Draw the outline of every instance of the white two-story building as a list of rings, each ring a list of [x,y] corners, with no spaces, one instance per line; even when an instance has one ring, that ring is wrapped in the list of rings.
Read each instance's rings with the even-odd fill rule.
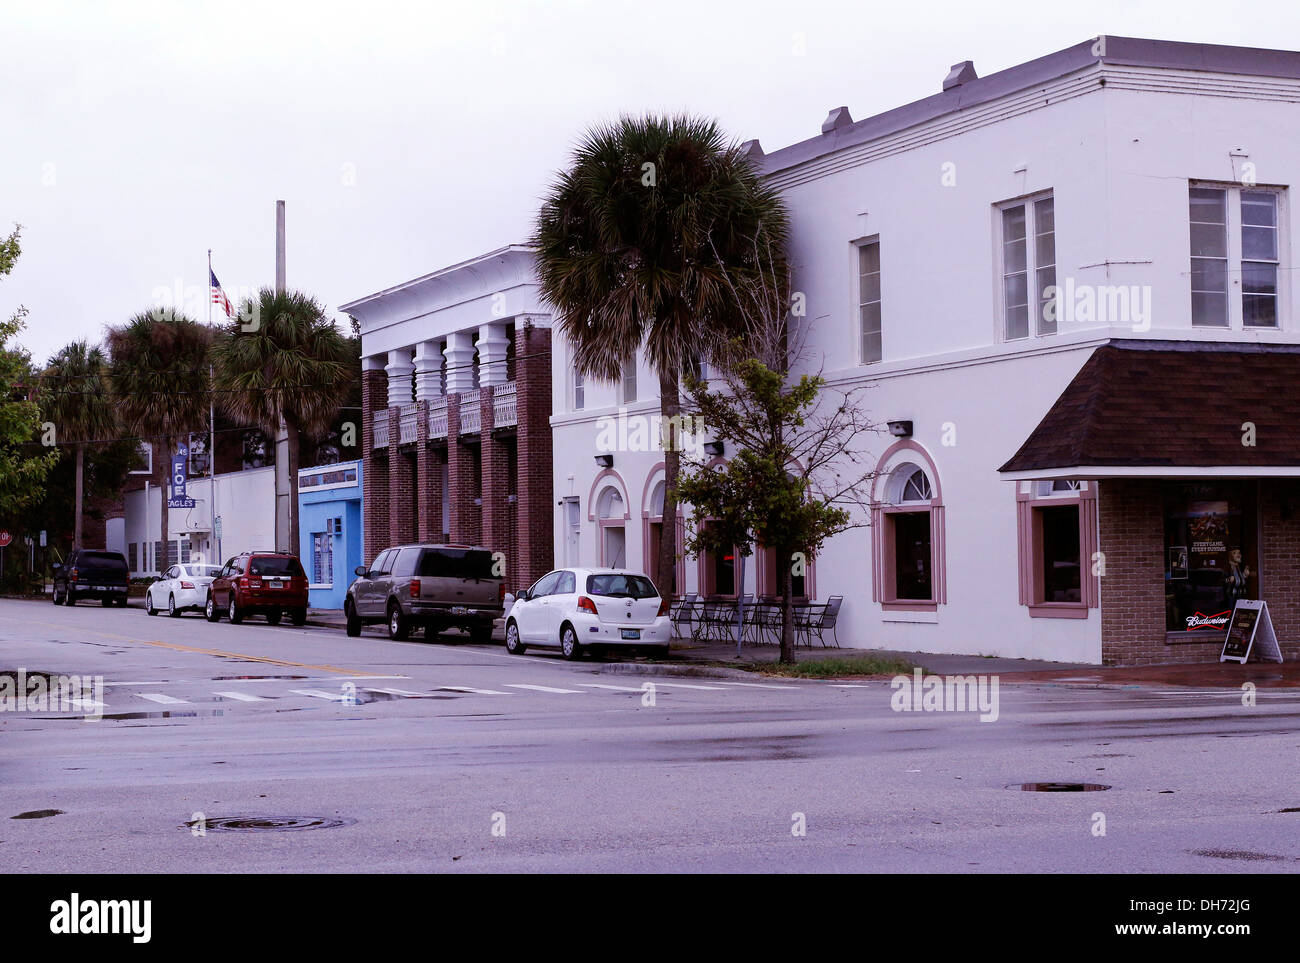
[[[866,402],[874,421],[902,423],[870,440],[879,464],[869,523],[831,539],[797,588],[812,599],[844,596],[837,638],[852,646],[1126,664],[1217,659],[1227,613],[1237,598],[1264,598],[1289,658],[1300,648],[1300,327],[1296,313],[1294,187],[1300,183],[1300,53],[1101,37],[982,78],[968,61],[950,69],[937,94],[861,121],[837,107],[810,139],[766,154],[749,145],[791,210],[794,287],[807,298],[805,367],[819,368],[834,385],[869,384]],[[656,378],[640,358],[618,385],[585,383],[574,375],[567,346],[557,338],[552,356],[556,563],[627,564],[651,571],[663,488],[663,453],[630,443],[597,464],[600,419],[657,413]],[[775,560],[762,551],[740,587],[731,557],[680,560],[677,590],[719,595],[776,593]]]

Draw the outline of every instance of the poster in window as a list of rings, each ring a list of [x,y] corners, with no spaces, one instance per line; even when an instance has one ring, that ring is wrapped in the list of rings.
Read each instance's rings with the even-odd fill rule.
[[[1227,559],[1228,518],[1229,509],[1227,500],[1194,501],[1189,504],[1187,521],[1190,541],[1192,568],[1214,568],[1227,571]]]
[[[1188,576],[1188,546],[1172,546],[1169,550],[1169,579],[1174,580],[1186,580]]]

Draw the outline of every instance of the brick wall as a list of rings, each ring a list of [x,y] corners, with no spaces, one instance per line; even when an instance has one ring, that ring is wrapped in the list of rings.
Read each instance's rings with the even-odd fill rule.
[[[416,538],[416,459],[414,453],[402,451],[398,444],[400,433],[400,408],[389,408],[389,446],[388,469],[389,488],[388,509],[388,528],[389,546],[414,542]]]
[[[554,557],[554,491],[552,470],[551,411],[551,330],[525,323],[517,328],[515,334],[518,427],[517,436],[517,549],[518,585],[527,586],[552,568]]]
[[[481,414],[483,429],[481,445],[481,483],[482,499],[481,520],[482,544],[493,551],[506,553],[508,563],[510,508],[507,498],[510,486],[508,476],[508,455],[506,439],[494,430],[494,389],[485,387],[481,393]],[[508,589],[515,588],[512,569],[507,563],[506,576]]]
[[[420,440],[416,446],[416,500],[417,532],[420,542],[442,542],[442,466],[446,457],[441,449],[431,447],[428,441],[428,401],[418,402],[417,426]]]
[[[363,504],[363,524],[364,532],[363,561],[368,564],[388,545],[389,482],[387,448],[377,455],[373,446],[373,411],[387,410],[387,374],[380,370],[369,370],[362,373],[363,415],[361,429],[364,479]]]
[[[1157,479],[1104,480],[1099,483],[1100,550],[1104,553],[1106,570],[1101,582],[1102,659],[1104,664],[1131,665],[1170,663],[1217,662],[1222,646],[1222,635],[1215,633],[1205,642],[1166,644],[1165,623],[1163,485]],[[1300,587],[1295,576],[1300,572],[1300,487],[1289,481],[1264,480],[1260,486],[1260,587],[1287,659],[1300,657]]]
[[[1261,596],[1267,603],[1271,620],[1280,642],[1283,656],[1288,661],[1300,659],[1300,541],[1300,482],[1289,479],[1267,479],[1260,482],[1259,507],[1261,530],[1259,554]]]

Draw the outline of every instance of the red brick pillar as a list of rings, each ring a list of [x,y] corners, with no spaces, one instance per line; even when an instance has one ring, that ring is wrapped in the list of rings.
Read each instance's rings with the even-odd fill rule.
[[[427,401],[418,401],[417,406],[416,482],[416,529],[418,541],[427,543],[440,541],[441,531],[441,470],[439,460],[429,444],[429,407]]]
[[[1259,499],[1260,534],[1259,557],[1259,591],[1267,606],[1284,658],[1289,661],[1300,658],[1300,541],[1300,484],[1292,479],[1265,479],[1260,482]]]
[[[1165,645],[1165,622],[1163,495],[1159,481],[1145,479],[1101,480],[1098,491],[1099,545],[1105,561],[1105,573],[1099,580],[1103,664],[1136,665],[1178,661],[1199,661],[1205,657],[1203,644]]]
[[[474,503],[475,494],[474,461],[472,449],[460,441],[460,411],[461,395],[448,395],[448,426],[447,451],[450,507],[449,512],[450,538],[452,542],[473,544],[478,530],[478,508]]]
[[[377,455],[373,445],[373,412],[387,410],[387,374],[380,368],[362,371],[362,391],[363,409],[361,429],[363,472],[363,527],[364,531],[363,562],[370,563],[388,544],[388,501],[389,483],[387,457],[387,448]]]
[[[389,521],[388,536],[390,545],[409,543],[415,540],[415,471],[414,458],[402,452],[399,444],[400,434],[400,407],[389,408],[389,457],[388,461],[389,495]]]
[[[552,568],[554,556],[554,520],[555,516],[550,420],[551,410],[551,331],[526,322],[516,326],[517,438],[517,501],[518,579],[516,585],[527,586]]]
[[[494,433],[494,388],[486,385],[481,392],[481,479],[480,486],[482,494],[481,519],[482,544],[493,551],[508,552],[509,517],[507,499],[508,488],[507,469],[507,450],[504,441]],[[511,574],[508,567],[506,574],[508,580]]]

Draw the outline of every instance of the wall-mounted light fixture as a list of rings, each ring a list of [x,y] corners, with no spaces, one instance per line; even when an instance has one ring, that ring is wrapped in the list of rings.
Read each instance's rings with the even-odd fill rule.
[[[614,462],[614,458],[613,454],[597,454],[595,457],[595,461],[598,466],[602,468],[612,468]]]
[[[703,445],[704,452],[710,456],[715,457],[721,457],[725,450],[723,441],[713,441],[707,442]]]
[[[888,428],[892,436],[901,437],[910,437],[913,433],[913,422],[909,420],[888,421]]]

